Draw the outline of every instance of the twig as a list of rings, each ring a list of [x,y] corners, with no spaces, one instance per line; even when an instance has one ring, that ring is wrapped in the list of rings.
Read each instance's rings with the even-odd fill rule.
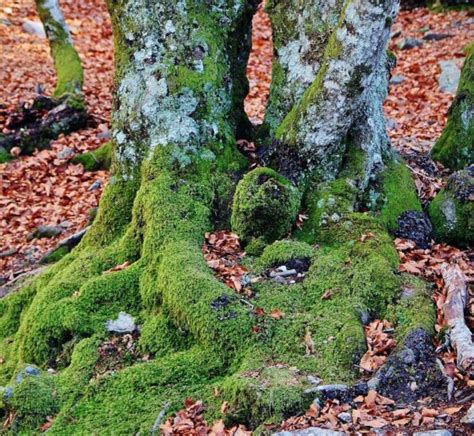
[[[156,432],[160,430],[160,427],[164,419],[169,408],[171,403],[169,401],[165,402],[156,420],[155,421],[153,426],[151,430],[151,435],[153,436],[157,433]]]

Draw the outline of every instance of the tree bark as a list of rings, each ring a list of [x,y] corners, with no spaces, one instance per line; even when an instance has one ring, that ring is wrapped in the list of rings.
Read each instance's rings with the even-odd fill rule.
[[[278,55],[267,124],[270,135],[261,142],[273,145],[272,167],[249,170],[246,158],[237,150],[236,140],[250,131],[242,106],[247,87],[245,75],[251,20],[258,2],[235,0],[180,1],[109,0],[116,45],[116,88],[113,118],[113,177],[103,197],[97,218],[77,248],[24,289],[0,301],[0,354],[6,359],[0,370],[2,380],[13,379],[26,363],[57,366],[59,373],[52,386],[60,393],[56,404],[35,414],[37,419],[59,412],[51,431],[74,433],[150,431],[164,403],[170,401],[170,413],[181,407],[183,399],[192,395],[206,401],[209,421],[220,417],[255,427],[303,410],[310,403],[308,375],[317,374],[327,382],[354,382],[358,373],[356,366],[366,347],[363,325],[371,317],[391,317],[398,327],[400,345],[414,331],[430,336],[435,311],[422,282],[397,274],[399,259],[386,228],[395,225],[400,212],[419,206],[407,168],[390,153],[380,106],[386,91],[386,42],[396,1],[350,0],[343,3],[270,1]],[[247,244],[253,244],[256,255],[249,260],[249,274],[263,277],[252,285],[255,299],[250,302],[235,293],[214,277],[201,252],[205,233],[227,227],[232,223]],[[140,336],[135,339],[139,352],[150,357],[142,363],[135,358],[95,384],[100,373],[108,370],[100,356],[108,339],[103,325],[126,310],[140,325]],[[303,282],[288,286],[277,283],[264,274],[270,268],[295,261],[311,264]],[[289,66],[304,61],[297,53],[318,56],[311,48],[320,45],[325,53],[294,73]],[[417,286],[416,298],[400,301],[400,316],[391,309],[406,285]],[[311,214],[304,228],[286,239],[301,207]],[[30,427],[15,402],[7,405],[17,411],[19,428]],[[287,19],[295,26],[290,38],[282,33]],[[279,320],[269,316],[275,309],[285,313]],[[230,404],[226,411],[220,411],[223,400]],[[280,163],[289,156],[286,170]],[[300,29],[312,30],[303,37]]]

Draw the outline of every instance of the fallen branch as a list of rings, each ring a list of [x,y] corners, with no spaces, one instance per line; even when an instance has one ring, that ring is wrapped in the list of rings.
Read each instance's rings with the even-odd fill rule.
[[[467,280],[465,276],[457,264],[442,264],[441,270],[444,281],[447,296],[443,308],[444,315],[449,329],[450,340],[457,353],[457,366],[462,370],[467,372],[470,376],[474,376],[474,345],[472,341],[472,333],[465,323],[464,312],[468,299]]]

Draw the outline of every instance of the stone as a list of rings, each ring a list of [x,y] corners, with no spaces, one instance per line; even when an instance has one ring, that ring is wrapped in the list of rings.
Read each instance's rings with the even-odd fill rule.
[[[392,85],[398,85],[402,83],[406,80],[406,77],[402,75],[396,75],[391,78],[389,83]]]
[[[417,432],[413,433],[413,436],[452,436],[452,432],[448,430],[431,430],[429,431]]]
[[[37,36],[41,38],[46,38],[46,34],[44,30],[44,28],[41,22],[37,21],[25,20],[22,25],[23,30],[27,33],[33,35]]]
[[[399,44],[399,48],[402,50],[407,50],[422,46],[424,42],[422,40],[414,38],[404,38]]]
[[[59,159],[68,159],[72,157],[75,153],[71,148],[66,146],[66,147],[63,148],[57,155]]]
[[[7,401],[13,396],[14,392],[14,391],[13,387],[9,386],[5,388],[2,388],[2,390],[1,390],[3,394],[2,397],[3,401]]]
[[[453,37],[453,35],[451,34],[438,33],[428,32],[430,33],[426,33],[423,37],[423,40],[428,41],[438,41],[449,38]]]
[[[12,248],[7,249],[1,252],[0,253],[0,258],[7,257],[11,256],[17,253],[18,249],[16,247],[12,247]]]
[[[24,379],[26,377],[37,377],[41,375],[41,370],[38,368],[32,365],[28,365],[22,370],[18,373],[15,380],[17,384],[21,383]]]
[[[55,237],[59,235],[63,232],[63,228],[53,226],[41,225],[33,231],[27,235],[27,240],[46,238],[51,238]]]
[[[324,385],[316,387],[316,393],[324,399],[324,400],[329,399],[338,399],[343,402],[348,402],[351,398],[351,392],[348,386],[343,384],[334,384],[330,385]]]
[[[109,332],[120,333],[130,333],[136,330],[136,326],[134,320],[132,316],[124,312],[120,312],[116,320],[108,320],[106,323],[106,327]]]
[[[94,191],[101,188],[102,184],[102,182],[100,179],[95,181],[94,182],[88,189],[90,191]]]
[[[342,412],[337,415],[338,419],[344,422],[345,423],[352,423],[352,417],[351,413],[347,412]]]
[[[474,427],[474,403],[472,403],[465,416],[461,419],[461,423],[462,423],[471,427]]]
[[[273,436],[343,436],[347,433],[336,431],[334,431],[317,427],[309,427],[309,428],[301,430],[289,431],[285,431],[273,433]]]
[[[430,247],[431,243],[433,229],[429,219],[422,211],[404,211],[398,218],[398,229],[395,233],[397,237],[411,240],[415,242],[419,248],[425,249]]]
[[[439,64],[441,69],[441,73],[438,82],[440,90],[447,93],[455,94],[460,80],[461,71],[457,64],[455,60],[440,61]]]

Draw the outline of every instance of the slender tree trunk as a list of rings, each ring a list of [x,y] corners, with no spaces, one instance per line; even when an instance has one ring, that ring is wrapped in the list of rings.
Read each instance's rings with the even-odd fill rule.
[[[186,397],[202,398],[208,406],[208,420],[224,417],[228,422],[243,422],[254,427],[302,411],[313,399],[307,375],[318,375],[328,382],[354,382],[358,377],[357,365],[366,348],[363,325],[372,317],[389,317],[397,326],[400,353],[415,347],[431,350],[434,309],[423,282],[397,273],[399,261],[387,229],[395,229],[401,212],[420,208],[409,172],[390,152],[380,107],[386,91],[387,66],[386,45],[396,1],[349,0],[345,2],[271,1],[269,5],[274,27],[277,57],[267,123],[269,136],[260,140],[269,147],[268,166],[247,172],[247,160],[236,148],[236,139],[250,133],[242,102],[247,90],[245,67],[248,56],[251,19],[258,2],[237,0],[188,1],[109,0],[116,45],[116,92],[113,118],[114,158],[112,179],[105,192],[97,218],[78,248],[20,291],[0,301],[1,375],[4,380],[14,377],[28,363],[57,366],[59,373],[54,379],[38,377],[39,386],[52,398],[50,406],[22,408],[13,400],[6,406],[17,412],[17,426],[28,429],[47,415],[59,413],[50,432],[148,433],[165,403],[174,412]],[[203,258],[202,247],[205,233],[231,224],[255,255],[248,259],[250,274],[262,278],[252,285],[255,298],[249,301],[217,280]],[[144,363],[131,359],[96,383],[100,373],[110,370],[99,356],[107,337],[104,324],[126,310],[141,326],[137,344],[140,355],[150,356]],[[405,381],[387,394],[402,399],[415,379],[423,388],[409,399],[435,394],[443,384],[432,370],[434,355],[417,353],[409,365],[398,359],[382,377],[388,387],[402,369]],[[303,282],[287,286],[265,278],[264,271],[294,260],[311,264]],[[310,217],[303,229],[288,237],[300,209],[308,210]],[[407,298],[400,299],[403,287],[412,289]],[[269,315],[277,309],[285,314],[277,319]],[[420,381],[430,369],[430,384]],[[12,381],[14,391],[23,385]]]

